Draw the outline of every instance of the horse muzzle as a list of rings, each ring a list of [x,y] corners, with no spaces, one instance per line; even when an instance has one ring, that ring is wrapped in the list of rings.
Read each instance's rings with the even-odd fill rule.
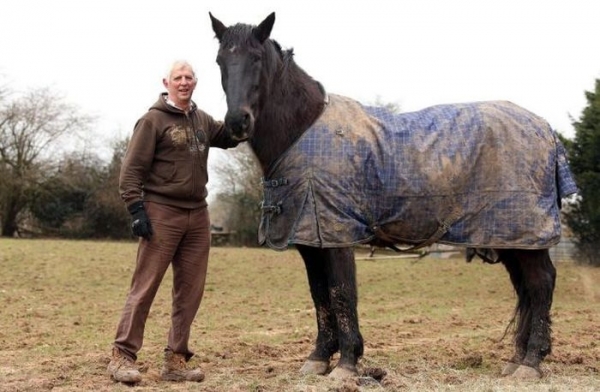
[[[225,123],[229,130],[232,138],[237,141],[245,141],[249,139],[252,133],[254,126],[254,117],[250,111],[246,110],[239,110],[234,112],[228,111],[225,117]]]

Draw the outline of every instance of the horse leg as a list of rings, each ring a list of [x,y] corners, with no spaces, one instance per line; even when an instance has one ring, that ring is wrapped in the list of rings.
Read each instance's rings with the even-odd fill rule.
[[[500,257],[508,272],[518,297],[515,315],[516,320],[515,343],[515,353],[503,371],[502,375],[509,375],[516,378],[537,378],[541,377],[540,365],[545,356],[551,352],[551,322],[550,313],[556,276],[556,271],[550,259],[548,250],[507,250],[500,252]]]
[[[327,261],[323,251],[315,248],[298,245],[297,247],[303,259],[305,264],[310,291],[316,312],[317,327],[318,331],[315,348],[309,356],[301,369],[301,373],[306,374],[315,374],[324,375],[328,371],[330,359],[333,354],[339,350],[339,346],[335,316],[332,311],[329,297],[327,273],[326,265]]]
[[[359,328],[357,305],[358,301],[356,273],[356,266],[353,249],[349,248],[336,248],[327,250],[327,271],[330,302],[336,319],[340,352],[340,358],[336,366],[330,374],[329,377],[340,379],[358,375],[356,364],[364,351],[364,343]]]
[[[514,372],[520,365],[526,353],[529,336],[529,332],[524,330],[516,334],[514,338],[515,352],[503,369],[501,374],[504,376],[512,375]],[[501,253],[502,261],[509,275],[511,282],[518,297],[518,304],[522,301],[521,298],[524,300],[523,278],[518,261],[511,257],[510,252],[506,251]],[[517,305],[515,317],[524,317],[523,314],[518,315],[520,306]],[[524,325],[524,320],[518,323]]]
[[[357,310],[357,298],[356,269],[353,250],[349,248],[333,249],[321,249],[298,246],[299,250],[305,263],[312,297],[316,311],[318,331],[316,346],[301,370],[304,373],[325,374],[328,368],[330,359],[335,352],[340,351],[340,359],[335,369],[331,372],[330,377],[337,378],[343,378],[357,374],[356,364],[363,353],[363,340],[359,330]]]

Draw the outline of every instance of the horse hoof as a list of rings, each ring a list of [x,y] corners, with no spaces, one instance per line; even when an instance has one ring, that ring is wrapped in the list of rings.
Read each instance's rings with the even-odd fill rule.
[[[513,374],[517,369],[520,365],[520,364],[512,362],[508,362],[503,369],[501,373],[502,376],[509,376]]]
[[[358,376],[358,372],[355,367],[350,369],[343,367],[338,366],[332,370],[328,377],[337,380],[341,380],[353,377],[357,377]]]
[[[522,379],[538,379],[542,377],[542,374],[540,370],[529,366],[521,365],[512,373],[511,377],[513,378]]]
[[[311,374],[322,375],[326,374],[329,367],[329,361],[307,360],[301,368],[300,373],[306,375]]]

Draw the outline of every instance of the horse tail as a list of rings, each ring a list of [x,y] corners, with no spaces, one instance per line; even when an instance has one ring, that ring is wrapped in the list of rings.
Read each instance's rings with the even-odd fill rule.
[[[562,203],[562,199],[570,195],[577,193],[579,190],[576,185],[573,173],[571,171],[568,161],[566,149],[558,136],[557,132],[553,130],[556,147],[556,177],[557,202],[560,209]]]

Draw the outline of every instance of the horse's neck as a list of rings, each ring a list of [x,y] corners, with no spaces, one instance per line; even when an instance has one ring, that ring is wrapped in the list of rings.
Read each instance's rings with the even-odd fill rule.
[[[323,111],[325,104],[325,93],[319,84],[311,78],[308,82],[294,86],[272,90],[272,94],[266,100],[256,123],[255,136],[251,143],[265,174],[272,163],[280,156],[310,127]]]

